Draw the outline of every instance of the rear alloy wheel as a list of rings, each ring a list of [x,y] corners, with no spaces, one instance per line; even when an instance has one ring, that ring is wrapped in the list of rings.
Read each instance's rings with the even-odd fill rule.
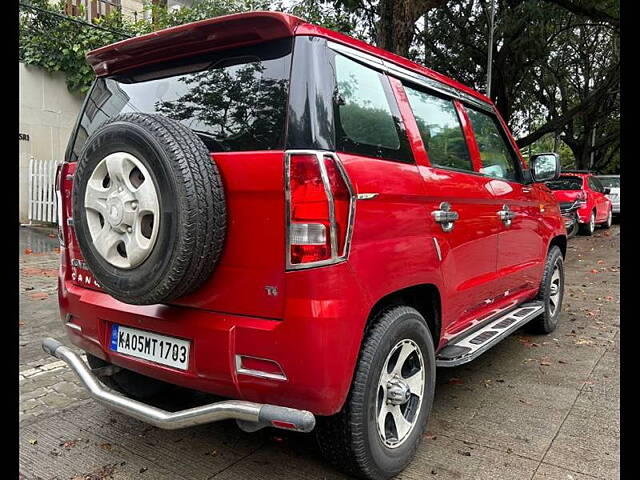
[[[590,236],[594,233],[595,229],[595,223],[596,215],[595,210],[594,210],[591,215],[588,223],[580,225],[580,233],[583,235]]]
[[[435,385],[435,357],[432,337],[425,320],[419,312],[410,307],[398,306],[381,312],[369,327],[364,338],[350,393],[341,411],[330,417],[318,417],[316,436],[323,455],[337,467],[360,478],[382,480],[390,478],[402,471],[411,460],[422,438],[433,401]]]

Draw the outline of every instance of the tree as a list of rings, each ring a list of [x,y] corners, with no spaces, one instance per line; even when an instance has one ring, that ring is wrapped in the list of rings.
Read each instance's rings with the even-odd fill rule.
[[[333,3],[338,9],[343,7],[364,17],[370,28],[372,40],[378,46],[394,53],[407,57],[415,35],[415,24],[421,17],[431,10],[445,5],[448,0],[380,0],[375,4],[369,0],[338,0]]]

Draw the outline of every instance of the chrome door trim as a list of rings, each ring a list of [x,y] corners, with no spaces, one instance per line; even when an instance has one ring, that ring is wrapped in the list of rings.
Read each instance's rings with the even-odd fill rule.
[[[493,113],[495,113],[491,105],[460,90],[436,80],[417,73],[389,61],[378,58],[372,55],[342,44],[332,41],[327,41],[328,47],[336,52],[340,53],[391,75],[410,81],[446,96],[452,98],[471,104],[484,110]]]

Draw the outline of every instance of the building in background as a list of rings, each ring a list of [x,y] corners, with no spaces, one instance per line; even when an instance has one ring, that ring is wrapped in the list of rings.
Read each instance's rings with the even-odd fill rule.
[[[41,166],[42,162],[59,163],[63,161],[66,146],[83,101],[83,96],[68,91],[63,73],[59,72],[50,73],[37,67],[19,63],[19,223],[29,223],[33,201],[30,197],[30,179],[34,165]],[[82,11],[87,23],[116,9],[120,11],[133,20],[145,18],[145,0],[66,0],[65,10],[68,15],[78,16]],[[152,0],[173,9],[192,5],[194,0]],[[52,181],[49,174],[42,174],[38,181],[48,182]]]

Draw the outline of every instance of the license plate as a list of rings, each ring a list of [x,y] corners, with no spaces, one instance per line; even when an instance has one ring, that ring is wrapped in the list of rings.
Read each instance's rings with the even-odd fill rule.
[[[112,326],[111,339],[111,350],[134,357],[140,358],[183,370],[188,369],[188,363],[190,346],[190,342],[185,340],[128,327],[115,324]]]

